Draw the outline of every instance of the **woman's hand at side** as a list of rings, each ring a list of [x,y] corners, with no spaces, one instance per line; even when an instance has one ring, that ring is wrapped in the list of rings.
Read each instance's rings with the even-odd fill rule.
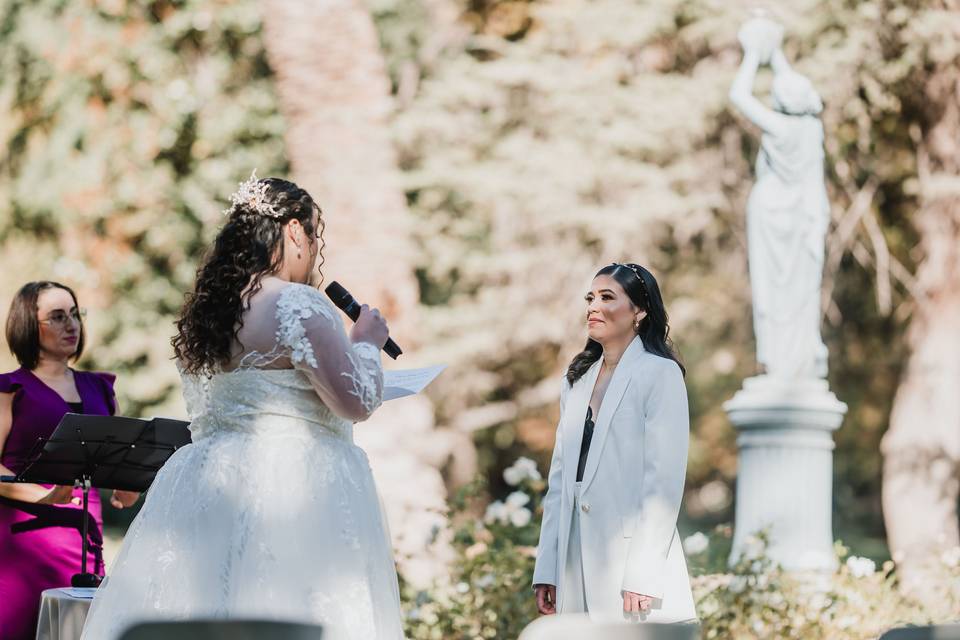
[[[537,606],[539,613],[543,615],[550,615],[556,613],[556,586],[549,584],[536,584],[534,588],[536,596]]]
[[[389,335],[388,327],[386,322],[382,317],[379,310],[375,308],[371,309],[367,304],[361,306],[360,315],[351,330],[350,335],[351,342],[368,342],[382,349]]]
[[[649,596],[627,591],[623,591],[623,612],[634,615],[646,612],[651,608],[653,598]]]

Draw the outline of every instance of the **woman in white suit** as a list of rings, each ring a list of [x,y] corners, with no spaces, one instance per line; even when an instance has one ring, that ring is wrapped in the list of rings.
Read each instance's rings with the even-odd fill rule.
[[[591,619],[601,621],[628,619],[643,622],[694,622],[696,617],[686,564],[676,526],[684,486],[689,434],[689,413],[683,371],[668,337],[667,316],[655,278],[640,265],[615,263],[598,271],[586,296],[589,339],[585,348],[570,364],[561,392],[561,415],[552,459],[533,583],[540,613],[588,613]]]

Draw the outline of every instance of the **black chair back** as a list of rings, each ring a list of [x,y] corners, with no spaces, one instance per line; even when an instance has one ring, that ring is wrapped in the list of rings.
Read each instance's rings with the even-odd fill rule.
[[[323,634],[320,626],[288,622],[259,620],[193,620],[183,621],[146,622],[131,626],[119,640],[302,640],[322,640]]]
[[[558,616],[557,615],[540,617],[525,628],[518,640],[700,640],[700,628],[698,624],[653,624],[595,623],[585,616],[571,615]]]

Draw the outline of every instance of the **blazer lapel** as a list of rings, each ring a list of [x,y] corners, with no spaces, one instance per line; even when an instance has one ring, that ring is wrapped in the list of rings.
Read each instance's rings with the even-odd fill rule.
[[[567,484],[572,488],[576,481],[576,474],[583,434],[584,424],[589,403],[603,360],[598,360],[587,371],[569,390],[563,420],[564,454],[563,469],[572,470],[565,474]]]
[[[632,376],[633,362],[637,355],[644,352],[641,339],[637,336],[627,348],[615,370],[601,403],[595,422],[594,432],[585,466],[581,493],[587,489],[597,469],[605,441],[613,415],[618,407]],[[592,395],[593,384],[591,383],[587,401],[589,405],[589,395]],[[592,377],[595,382],[597,376]]]

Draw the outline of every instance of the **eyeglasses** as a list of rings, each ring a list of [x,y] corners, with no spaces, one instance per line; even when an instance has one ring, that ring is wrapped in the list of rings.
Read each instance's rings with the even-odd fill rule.
[[[71,322],[81,324],[87,313],[86,309],[80,308],[72,310],[69,314],[61,310],[57,310],[50,313],[47,318],[40,321],[53,326],[64,328]]]

